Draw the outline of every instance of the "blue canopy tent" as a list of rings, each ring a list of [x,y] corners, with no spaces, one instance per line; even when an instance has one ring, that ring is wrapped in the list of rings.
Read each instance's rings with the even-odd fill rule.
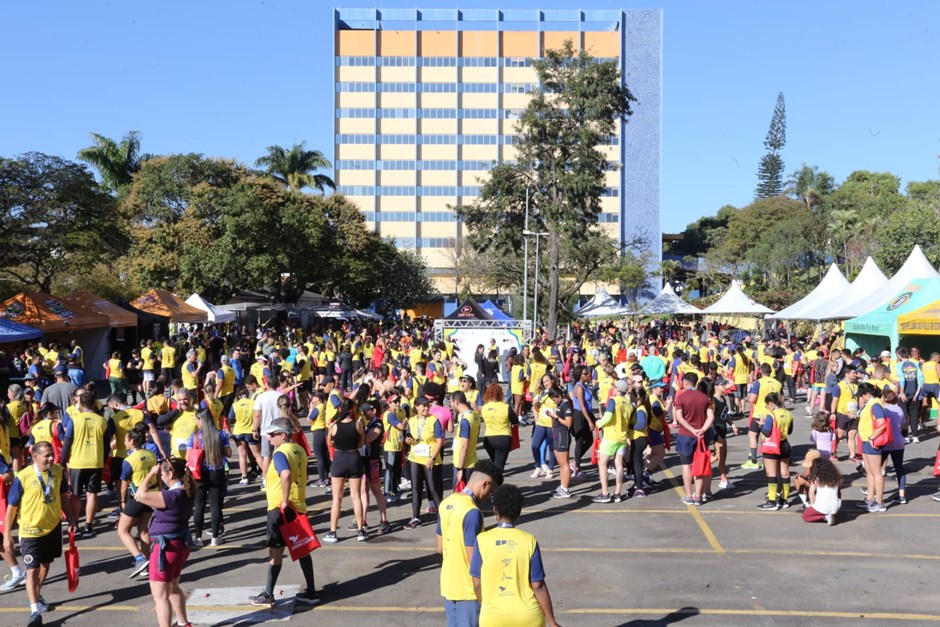
[[[41,330],[1,317],[0,318],[0,343],[9,343],[25,341],[40,338],[44,334]]]
[[[494,303],[489,299],[480,304],[480,307],[490,315],[494,320],[503,321],[513,320],[510,316],[506,314]]]

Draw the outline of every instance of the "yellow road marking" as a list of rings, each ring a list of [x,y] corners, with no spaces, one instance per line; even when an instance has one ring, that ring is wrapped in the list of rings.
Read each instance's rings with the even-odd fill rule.
[[[852,612],[797,610],[709,608],[572,608],[564,609],[556,608],[556,613],[575,615],[689,615],[735,616],[820,618],[831,619],[861,619],[883,621],[923,621],[940,622],[940,614],[869,612]],[[315,607],[314,612],[405,613],[442,613],[443,607],[367,606],[352,606],[328,604]],[[143,610],[143,606],[113,605],[94,606],[60,605],[55,607],[56,611],[66,612],[97,611],[126,612],[137,612]],[[258,608],[242,605],[232,606],[192,606],[188,609],[195,611],[239,611],[254,612]],[[27,607],[0,608],[0,613],[27,613],[31,610]]]
[[[696,507],[688,504],[687,509],[694,519],[715,553],[723,556],[726,552],[719,542],[717,538],[703,518]],[[685,497],[684,489],[680,487],[674,474],[667,467],[663,472],[673,485],[675,490],[681,497]]]

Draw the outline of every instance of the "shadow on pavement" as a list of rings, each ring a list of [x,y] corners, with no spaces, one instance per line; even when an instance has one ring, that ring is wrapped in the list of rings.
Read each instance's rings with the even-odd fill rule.
[[[372,572],[352,579],[327,584],[320,591],[321,598],[327,603],[331,600],[340,599],[354,602],[355,598],[364,595],[370,595],[382,588],[393,586],[418,573],[426,571],[437,570],[440,565],[441,557],[436,553],[428,553],[414,558],[389,560],[376,564]]]
[[[700,614],[699,609],[694,607],[683,607],[666,615],[659,619],[635,619],[618,625],[618,627],[659,627],[673,624]]]

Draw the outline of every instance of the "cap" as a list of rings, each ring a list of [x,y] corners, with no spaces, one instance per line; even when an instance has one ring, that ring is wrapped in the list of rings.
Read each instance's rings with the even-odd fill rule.
[[[259,360],[267,362],[268,361],[268,357],[262,354],[257,356],[256,360]]]
[[[729,382],[726,378],[722,377],[716,377],[714,380],[714,385],[728,386]]]
[[[817,449],[812,449],[807,452],[801,465],[805,468],[810,468],[814,460],[821,458],[821,454]]]
[[[415,400],[414,404],[417,408],[417,406],[425,405],[429,405],[430,403],[428,399],[424,397],[419,397]]]
[[[293,426],[286,418],[277,418],[270,423],[262,432],[265,435],[272,435],[278,433],[283,433],[290,436],[293,432]]]
[[[879,356],[881,358],[889,358],[891,357],[891,353],[889,351],[885,350],[881,352]]]
[[[362,403],[359,407],[360,411],[364,413],[375,409],[375,408],[371,403],[365,402],[366,403]]]
[[[24,376],[24,380],[35,380],[36,378],[34,374],[32,373],[28,373]]]
[[[67,368],[61,365],[54,368],[53,373],[56,375],[66,375],[67,377],[68,372]]]
[[[474,378],[469,375],[465,374],[460,377],[460,380],[465,380],[470,382],[474,382]]]
[[[617,390],[626,393],[629,389],[630,385],[626,379],[620,379],[615,382],[615,386]]]
[[[657,388],[665,388],[666,384],[661,381],[656,381],[658,382],[654,383],[650,386],[652,388],[650,389]]]

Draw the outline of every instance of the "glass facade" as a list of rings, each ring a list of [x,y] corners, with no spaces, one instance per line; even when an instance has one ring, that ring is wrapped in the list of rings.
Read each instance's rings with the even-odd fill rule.
[[[434,276],[450,277],[444,284],[452,290],[454,274],[449,274],[454,252],[460,253],[464,232],[453,208],[478,196],[482,179],[495,163],[515,160],[516,121],[521,117],[538,79],[532,61],[570,41],[600,61],[615,60],[638,101],[633,116],[599,147],[608,159],[606,187],[601,200],[600,225],[622,241],[642,232],[647,235],[655,264],[660,257],[659,194],[662,13],[658,10],[628,10],[356,9],[334,9],[334,170],[339,192],[350,196],[381,235],[391,237],[399,246],[423,253]]]

